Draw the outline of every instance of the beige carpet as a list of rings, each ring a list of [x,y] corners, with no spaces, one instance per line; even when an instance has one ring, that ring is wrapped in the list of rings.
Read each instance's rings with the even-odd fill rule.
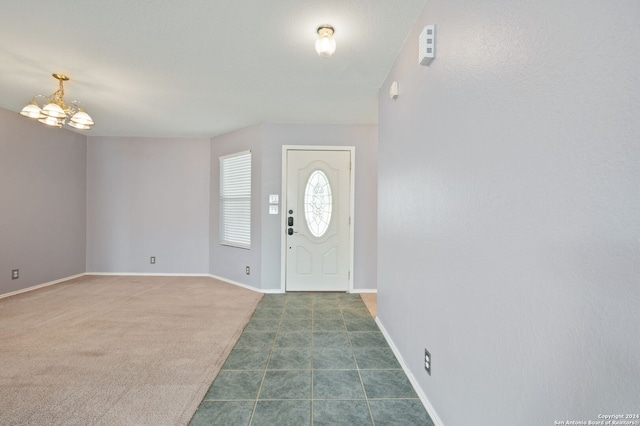
[[[178,425],[187,424],[262,297],[260,294],[209,278],[191,277],[115,277],[89,276],[0,300],[0,425]]]

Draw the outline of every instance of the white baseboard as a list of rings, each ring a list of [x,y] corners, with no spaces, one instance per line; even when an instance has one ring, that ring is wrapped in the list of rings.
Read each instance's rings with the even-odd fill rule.
[[[142,273],[120,272],[88,272],[83,275],[98,276],[145,276],[168,277],[209,277],[221,281],[253,291],[261,293],[282,293],[281,289],[257,289],[248,285],[215,275],[204,273]]]
[[[35,290],[53,285],[66,281],[87,275],[83,273],[79,274],[52,281],[34,286],[23,289],[8,293],[0,294],[0,299],[12,296]]]
[[[208,277],[211,275],[204,273],[143,273],[121,272],[111,273],[113,272],[88,272],[83,275],[98,276],[147,276],[170,277]]]
[[[419,397],[435,426],[444,426],[444,424],[437,414],[435,410],[423,391],[418,384],[416,379],[407,366],[401,354],[378,317],[376,317],[376,322],[399,362],[401,366]]]
[[[145,276],[168,277],[208,277],[260,293],[269,294],[280,294],[285,293],[280,289],[258,289],[248,285],[221,277],[210,274],[202,273],[143,273],[121,272],[88,272],[76,275],[45,283],[27,288],[4,294],[0,294],[0,299],[45,287],[84,276]],[[351,293],[377,293],[377,289],[353,289]]]
[[[259,291],[266,294],[283,294],[286,292],[279,289],[260,289]]]
[[[266,292],[248,285],[231,280],[221,277],[210,274],[207,275],[207,276],[217,280],[225,282],[229,284],[235,285],[256,292],[263,293]]]

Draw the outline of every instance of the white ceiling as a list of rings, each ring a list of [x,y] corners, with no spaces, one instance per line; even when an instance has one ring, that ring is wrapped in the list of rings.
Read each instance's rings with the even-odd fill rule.
[[[66,73],[72,79],[65,84],[65,99],[81,101],[96,123],[89,135],[164,137],[212,136],[260,122],[377,123],[377,94],[404,41],[426,0],[68,0],[56,2],[37,0],[0,0],[0,107],[18,112],[36,94],[50,95],[58,88],[51,72]],[[337,51],[330,59],[319,58],[314,49],[317,27],[325,22],[334,26]]]

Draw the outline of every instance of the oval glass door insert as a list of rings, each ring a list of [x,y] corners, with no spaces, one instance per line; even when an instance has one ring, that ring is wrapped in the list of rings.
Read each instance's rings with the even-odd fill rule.
[[[332,199],[331,186],[325,173],[320,170],[316,170],[311,175],[308,180],[305,190],[304,201],[305,217],[307,225],[312,235],[316,237],[322,237],[328,229],[330,223],[332,212]]]

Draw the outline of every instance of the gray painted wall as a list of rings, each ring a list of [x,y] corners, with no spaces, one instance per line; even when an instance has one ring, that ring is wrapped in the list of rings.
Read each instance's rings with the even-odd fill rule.
[[[63,129],[51,128],[4,109],[0,110],[0,294],[8,293],[82,273],[85,271],[86,137]],[[11,269],[20,269],[20,279],[11,281]]]
[[[509,2],[503,1],[429,0],[380,92],[378,316],[441,419],[448,425],[551,425],[556,420],[597,420],[599,414],[637,413],[640,400],[640,308],[640,73],[639,3],[634,0]],[[425,24],[437,24],[436,58],[428,68],[417,65],[417,37]],[[432,377],[421,366],[425,345],[433,353]],[[399,81],[399,99],[389,100],[388,89],[393,80]]]
[[[62,130],[56,133],[9,113],[2,116],[9,123],[16,123],[41,138],[47,137],[47,144],[26,145],[17,133],[7,133],[7,139],[31,156],[24,164],[8,161],[2,172],[7,174],[7,182],[17,179],[14,175],[28,165],[65,155],[66,145],[56,138],[61,135],[80,140],[82,149],[74,157],[66,156],[64,165],[49,161],[37,168],[42,186],[37,189],[48,197],[45,204],[62,195],[51,187],[58,182],[57,175],[74,176],[75,189],[80,188],[83,194],[81,199],[64,198],[69,203],[60,214],[60,221],[48,220],[44,225],[50,238],[56,230],[69,228],[62,221],[70,220],[82,230],[81,234],[73,233],[75,244],[81,244],[82,264],[72,273],[45,280],[29,276],[29,271],[20,266],[18,245],[8,235],[1,247],[9,253],[1,259],[9,262],[5,269],[21,268],[20,287],[9,279],[5,292],[84,272],[105,273],[211,274],[260,289],[280,290],[280,216],[268,215],[268,194],[281,192],[281,158],[283,145],[339,145],[356,147],[355,289],[376,289],[376,230],[377,128],[373,125],[357,126],[329,125],[269,124],[250,127],[212,139],[119,138],[101,137],[86,137]],[[222,246],[218,242],[218,218],[219,156],[248,149],[253,152],[253,197],[252,250],[246,250]],[[41,208],[25,214],[20,210],[3,209],[2,231],[18,238],[21,227],[13,226],[14,217],[21,217],[27,223]],[[24,189],[34,176],[23,176],[21,186],[2,186],[8,200],[29,189]],[[31,208],[37,202],[31,197],[25,200]],[[149,256],[156,256],[156,265],[149,264]],[[245,275],[245,266],[251,266],[251,276]],[[79,169],[83,172],[80,179],[72,174]],[[38,254],[47,248],[36,243]],[[78,250],[64,250],[68,254],[80,254]],[[27,240],[34,240],[36,234],[29,232]],[[10,151],[3,159],[14,158]],[[2,145],[7,149],[16,149],[11,145]]]
[[[268,215],[268,194],[279,194],[282,200],[282,145],[355,146],[355,164],[354,273],[354,290],[374,290],[377,286],[376,268],[377,260],[377,154],[378,148],[377,125],[287,124],[263,124],[264,134],[261,211],[263,224],[262,289],[280,289],[281,247],[281,215]]]
[[[213,138],[211,153],[211,228],[210,270],[211,274],[265,290],[279,290],[281,286],[281,215],[268,215],[268,194],[281,194],[282,182],[282,145],[356,146],[355,228],[354,289],[376,289],[376,269],[377,253],[376,240],[377,212],[377,125],[287,124],[262,124]],[[253,184],[252,203],[252,250],[246,250],[221,246],[218,237],[219,156],[241,151],[249,149],[253,152],[252,180]],[[251,276],[245,276],[246,265],[251,266]]]
[[[88,272],[115,273],[207,274],[209,254],[209,169],[210,139],[131,138],[89,137],[87,153],[88,170],[87,177],[87,246],[86,259]],[[156,265],[150,265],[149,256],[156,256]]]
[[[220,136],[215,137],[211,140],[210,175],[211,186],[210,199],[210,247],[209,270],[212,275],[260,289],[261,271],[261,252],[262,229],[260,212],[262,155],[261,126],[252,126]],[[220,178],[219,157],[247,150],[251,150],[252,154],[252,162],[251,249],[245,249],[226,246],[222,246],[219,241],[219,196]],[[251,267],[251,275],[245,275],[245,266]]]

